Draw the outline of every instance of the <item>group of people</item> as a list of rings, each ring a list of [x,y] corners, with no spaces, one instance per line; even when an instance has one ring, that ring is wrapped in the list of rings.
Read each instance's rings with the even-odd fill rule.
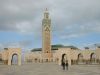
[[[68,70],[68,62],[66,61],[67,62],[62,62],[62,65],[64,71],[65,69]]]
[[[62,56],[61,66],[63,67],[63,70],[68,70],[68,61],[65,56],[66,55]]]

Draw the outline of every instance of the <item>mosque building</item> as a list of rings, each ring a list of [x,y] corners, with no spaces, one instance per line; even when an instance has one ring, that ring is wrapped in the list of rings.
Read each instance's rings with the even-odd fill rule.
[[[41,63],[48,62],[54,62],[60,65],[61,65],[62,61],[62,59],[64,59],[65,58],[68,62],[69,65],[80,64],[100,64],[100,46],[97,46],[95,50],[92,50],[87,47],[85,47],[85,50],[81,50],[74,46],[67,46],[60,44],[55,45],[51,45],[51,18],[50,20],[48,9],[46,9],[44,13],[44,17],[42,21],[42,48],[36,48],[31,50],[31,52],[25,54],[25,59],[24,57],[26,63],[31,62]],[[0,62],[2,61],[4,64],[11,65],[13,60],[13,56],[16,55],[17,55],[18,59],[18,65],[21,65],[21,48],[4,48],[4,50],[0,52]]]
[[[94,64],[92,63],[96,64],[100,64],[100,49],[99,45],[96,49],[97,50],[91,50],[87,47],[86,46],[85,50],[81,50],[74,46],[65,46],[60,44],[56,45],[51,45],[51,18],[50,20],[48,9],[46,9],[44,13],[44,17],[42,21],[42,48],[38,48],[31,50],[31,51],[30,53],[26,53],[25,57],[25,61],[28,62],[55,62],[59,64],[60,65],[61,65],[61,61],[64,56],[66,56],[66,58],[68,61],[69,65],[78,64]]]

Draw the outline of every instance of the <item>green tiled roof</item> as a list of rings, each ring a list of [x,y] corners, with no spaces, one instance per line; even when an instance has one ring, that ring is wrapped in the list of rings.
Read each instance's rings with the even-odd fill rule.
[[[36,49],[32,49],[31,52],[38,51],[42,51],[42,48],[34,48]]]
[[[57,45],[51,45],[52,50],[58,50],[58,48],[68,48],[75,49],[79,49],[77,47],[73,46],[66,46],[59,44]],[[38,51],[42,51],[42,48],[34,48],[36,49],[32,49],[31,52]]]

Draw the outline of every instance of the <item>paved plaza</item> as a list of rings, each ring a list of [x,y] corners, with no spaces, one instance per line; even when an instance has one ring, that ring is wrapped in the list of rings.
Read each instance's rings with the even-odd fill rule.
[[[14,65],[10,66],[4,65],[0,65],[0,75],[100,75],[100,65],[75,65],[70,67],[68,71],[67,70],[63,71],[61,66],[58,65],[54,63],[32,63],[28,64],[24,64],[21,66]]]

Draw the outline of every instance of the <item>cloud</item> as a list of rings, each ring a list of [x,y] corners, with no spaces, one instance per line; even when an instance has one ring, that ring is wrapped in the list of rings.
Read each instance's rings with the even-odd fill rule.
[[[100,0],[66,0],[42,0],[44,1],[36,0],[4,0],[0,0],[0,31],[14,31],[23,34],[30,34],[30,33],[37,37],[41,36],[41,29],[44,10],[47,7],[49,9],[50,15],[52,22],[52,31],[53,37],[60,37],[60,39],[73,38],[74,38],[87,35],[93,32],[96,33],[100,33]]]
[[[3,50],[5,48],[21,48],[23,52],[24,51],[28,51],[29,50],[31,45],[32,45],[32,40],[21,40],[23,41],[12,42],[0,43],[0,50]]]

